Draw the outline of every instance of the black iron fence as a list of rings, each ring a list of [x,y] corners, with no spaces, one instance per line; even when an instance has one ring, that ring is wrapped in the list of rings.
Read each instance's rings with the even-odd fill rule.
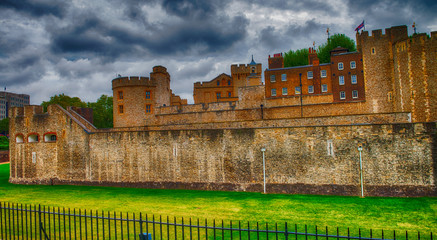
[[[322,240],[359,239],[366,240],[409,239],[433,239],[432,232],[426,233],[407,231],[367,230],[343,228],[333,228],[303,225],[289,224],[285,223],[281,224],[255,223],[236,221],[226,222],[222,221],[178,218],[173,218],[143,214],[98,211],[52,207],[8,203],[0,202],[0,239],[38,239],[42,240],[71,239],[136,239],[140,240],[147,239],[236,239],[267,239]]]

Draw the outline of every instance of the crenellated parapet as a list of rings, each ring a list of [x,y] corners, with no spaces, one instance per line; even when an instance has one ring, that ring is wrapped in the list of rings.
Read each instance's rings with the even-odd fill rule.
[[[119,77],[112,80],[112,88],[124,87],[137,86],[146,86],[155,87],[156,85],[156,81],[152,80],[148,77],[138,76],[126,76],[124,77]]]
[[[235,64],[231,65],[231,74],[246,74],[251,73],[251,69],[252,65],[248,64]],[[261,63],[257,63],[255,67],[257,73],[261,71],[262,66]]]

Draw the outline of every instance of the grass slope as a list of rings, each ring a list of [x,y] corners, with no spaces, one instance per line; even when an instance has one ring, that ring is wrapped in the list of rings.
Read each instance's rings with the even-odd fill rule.
[[[258,193],[201,191],[183,190],[165,190],[105,187],[71,186],[16,185],[8,183],[9,173],[9,164],[1,164],[0,169],[0,201],[27,204],[40,204],[50,206],[110,211],[139,212],[158,215],[205,219],[254,221],[274,223],[287,221],[288,223],[302,225],[307,224],[312,226],[347,227],[367,229],[402,230],[411,230],[423,232],[437,232],[437,198],[392,198],[370,197],[365,198],[337,196],[295,195],[271,194],[266,195]]]

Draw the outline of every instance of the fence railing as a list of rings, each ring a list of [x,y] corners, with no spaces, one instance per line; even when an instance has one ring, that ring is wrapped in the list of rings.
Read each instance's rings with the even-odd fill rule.
[[[0,239],[38,239],[42,240],[71,239],[140,239],[223,239],[267,239],[323,240],[358,239],[366,240],[411,239],[433,239],[432,232],[423,234],[419,232],[376,230],[378,231],[344,228],[333,228],[312,226],[283,223],[283,224],[254,223],[237,221],[222,221],[179,218],[173,218],[143,214],[98,211],[52,207],[38,205],[28,205],[0,202]]]

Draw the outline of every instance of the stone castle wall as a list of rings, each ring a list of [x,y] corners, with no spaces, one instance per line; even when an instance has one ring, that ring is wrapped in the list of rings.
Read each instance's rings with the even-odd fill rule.
[[[59,136],[56,142],[46,142],[42,139],[38,142],[11,143],[11,183],[71,184],[111,185],[124,186],[243,191],[262,191],[262,147],[266,147],[267,191],[271,193],[300,193],[354,195],[359,195],[359,155],[357,149],[358,144],[363,144],[364,183],[366,195],[381,196],[435,196],[436,150],[436,123],[379,124],[302,127],[274,127],[222,129],[133,131],[120,130],[88,132],[74,116],[57,106],[50,106],[48,113],[38,114],[30,107],[25,107],[23,115],[17,114],[11,119],[11,133],[27,135],[32,132],[42,136],[49,131]]]

